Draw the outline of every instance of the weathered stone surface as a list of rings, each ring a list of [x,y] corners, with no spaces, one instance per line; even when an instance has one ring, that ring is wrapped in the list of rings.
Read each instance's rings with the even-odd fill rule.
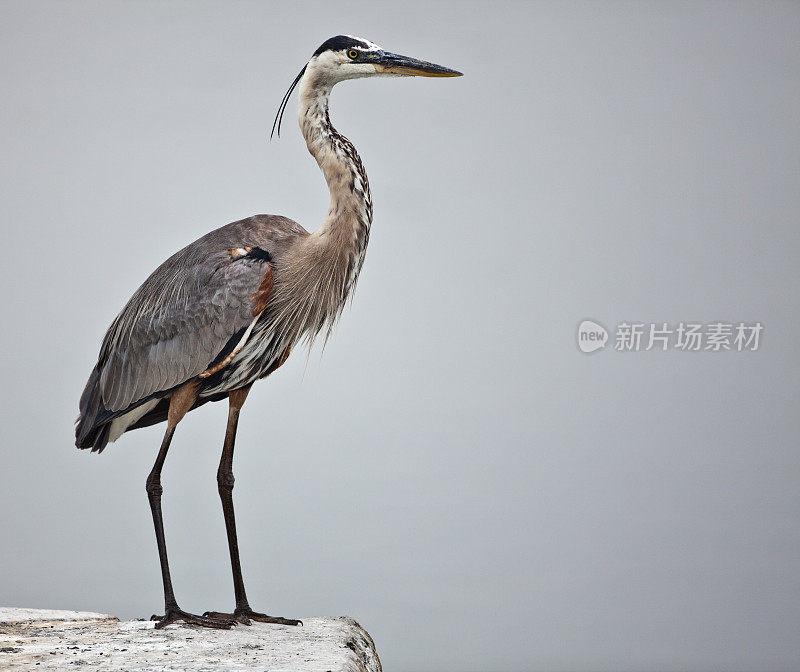
[[[304,625],[300,627],[255,623],[250,626],[237,626],[231,630],[216,630],[178,624],[157,631],[149,621],[120,621],[115,617],[98,613],[6,608],[0,608],[0,670],[23,670],[30,671],[88,669],[99,672],[149,672],[157,670],[161,672],[216,672],[222,670],[257,670],[261,672],[381,672],[381,666],[371,637],[357,622],[348,617],[303,619]]]

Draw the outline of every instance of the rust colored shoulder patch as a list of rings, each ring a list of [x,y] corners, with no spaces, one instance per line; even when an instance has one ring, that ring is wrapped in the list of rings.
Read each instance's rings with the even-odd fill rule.
[[[272,265],[268,264],[264,277],[258,289],[253,298],[255,304],[253,312],[254,317],[261,313],[265,309],[272,291],[274,281],[274,277]]]

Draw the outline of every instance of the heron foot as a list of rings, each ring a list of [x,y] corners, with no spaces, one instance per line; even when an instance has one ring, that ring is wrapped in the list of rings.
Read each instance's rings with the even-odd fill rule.
[[[281,617],[275,617],[254,611],[248,607],[238,608],[232,613],[209,611],[204,612],[203,617],[218,620],[223,620],[234,619],[234,622],[238,622],[246,625],[251,625],[251,621],[256,621],[266,623],[295,626],[299,625],[303,625],[302,621],[295,619],[288,619]]]
[[[167,610],[164,616],[152,615],[150,621],[157,621],[155,628],[160,629],[178,621],[182,621],[187,624],[220,629],[229,629],[238,622],[234,618],[221,614],[217,617],[204,615],[200,616],[188,613],[178,608],[172,608]]]

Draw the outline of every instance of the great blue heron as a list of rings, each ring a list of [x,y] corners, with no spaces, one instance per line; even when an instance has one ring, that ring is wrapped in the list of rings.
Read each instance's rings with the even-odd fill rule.
[[[300,72],[282,100],[272,129],[280,132],[281,120],[291,93],[299,84],[299,123],[308,148],[322,170],[330,191],[330,206],[324,223],[311,235],[296,222],[278,215],[257,215],[214,230],[167,259],[134,294],[106,332],[97,361],[81,397],[75,445],[99,452],[127,431],[167,421],[166,431],[146,488],[154,522],[165,595],[165,613],[156,624],[157,629],[177,621],[211,627],[229,628],[235,623],[263,622],[297,625],[299,621],[255,613],[249,606],[242,578],[232,496],[234,481],[232,463],[239,412],[253,383],[281,367],[297,343],[331,331],[357,281],[365,254],[374,211],[367,176],[355,146],[332,126],[329,115],[329,97],[334,84],[349,79],[385,75],[404,76],[453,77],[462,74],[445,67],[388,52],[368,40],[339,35],[323,42]],[[161,470],[177,424],[190,409],[228,397],[229,414],[217,479],[227,532],[235,592],[235,608],[232,613],[206,612],[201,617],[181,610],[175,598],[170,577],[161,511]]]

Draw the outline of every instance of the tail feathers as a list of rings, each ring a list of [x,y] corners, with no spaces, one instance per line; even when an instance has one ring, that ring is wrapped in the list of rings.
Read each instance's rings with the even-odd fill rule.
[[[98,415],[106,415],[107,412],[102,402],[102,396],[99,383],[100,373],[96,365],[90,376],[80,400],[80,412],[76,426],[76,446],[82,449],[91,448],[93,452],[102,452],[109,440],[109,422],[97,423]]]

